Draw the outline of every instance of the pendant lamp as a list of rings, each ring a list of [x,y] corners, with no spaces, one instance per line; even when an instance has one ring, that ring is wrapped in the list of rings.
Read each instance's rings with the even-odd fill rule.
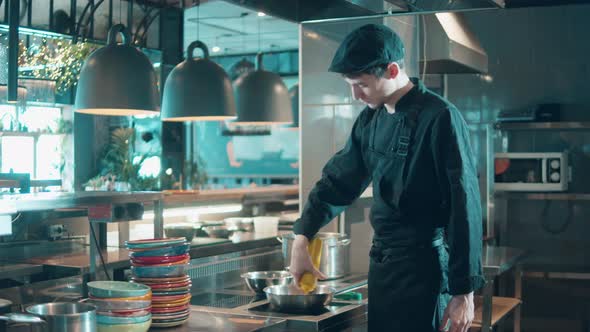
[[[272,72],[266,71],[262,68],[262,54],[258,54],[256,58],[256,70],[241,77],[234,82],[238,117],[234,123],[242,125],[258,125],[281,124],[288,124],[292,122],[291,105],[288,90],[280,76]]]
[[[202,41],[195,41],[190,44],[187,51],[187,59],[176,66],[169,74],[164,89],[161,119],[165,121],[218,121],[236,118],[236,108],[231,81],[222,67],[210,60],[207,46]],[[197,47],[203,51],[203,58],[195,59],[192,54]]]
[[[81,113],[101,115],[123,116],[145,114],[159,114],[159,97],[156,73],[148,57],[136,48],[130,45],[131,39],[127,30],[123,24],[116,24],[108,32],[107,45],[94,51],[87,59],[81,71],[76,94],[76,111]],[[116,36],[120,33],[122,37],[122,44],[117,44]]]

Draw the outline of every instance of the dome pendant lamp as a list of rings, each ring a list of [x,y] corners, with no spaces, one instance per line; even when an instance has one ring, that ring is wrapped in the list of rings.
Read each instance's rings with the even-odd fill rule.
[[[148,57],[135,47],[130,45],[131,39],[127,30],[123,24],[116,24],[108,32],[107,45],[94,51],[85,62],[80,74],[76,95],[75,107],[77,112],[89,114],[118,116],[159,114],[159,97],[156,73]],[[122,44],[117,44],[116,36],[120,33],[122,37]]]
[[[166,121],[218,121],[236,119],[236,109],[232,86],[229,77],[221,66],[210,60],[207,46],[202,41],[195,41],[190,44],[187,51],[187,59],[176,66],[170,73],[165,84],[163,96],[161,120]],[[196,48],[200,48],[203,53],[203,58],[194,59],[193,54]]]
[[[292,122],[291,103],[288,91],[280,76],[272,72],[266,71],[262,68],[262,54],[259,53],[256,58],[256,70],[241,77],[235,81],[235,91],[238,117],[234,124],[245,125],[256,125],[289,124]]]

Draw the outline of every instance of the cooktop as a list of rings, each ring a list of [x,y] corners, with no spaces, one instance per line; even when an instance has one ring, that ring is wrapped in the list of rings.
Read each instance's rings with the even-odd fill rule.
[[[322,308],[315,311],[309,312],[302,312],[292,311],[284,312],[274,308],[271,304],[267,302],[262,304],[258,306],[255,306],[248,308],[248,311],[253,314],[258,313],[262,313],[269,314],[267,313],[291,314],[295,314],[300,315],[302,314],[312,316],[318,316],[322,315],[326,313],[333,312],[339,308],[345,306],[350,305],[350,303],[332,302],[326,306]]]
[[[266,300],[264,295],[260,296],[254,295],[248,295],[228,294],[211,292],[212,293],[206,293],[196,294],[192,296],[190,303],[193,305],[232,309],[241,306],[259,301]]]

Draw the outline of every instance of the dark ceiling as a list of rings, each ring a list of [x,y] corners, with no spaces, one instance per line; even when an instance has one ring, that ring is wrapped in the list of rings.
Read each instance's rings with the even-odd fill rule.
[[[374,14],[382,14],[371,10],[368,4],[372,4],[382,2],[381,0],[271,0],[224,0],[224,1],[249,8],[258,11],[263,11],[271,15],[291,21],[297,22],[327,18],[339,18],[361,16],[368,16]],[[547,6],[556,6],[582,4],[589,4],[590,0],[504,0],[506,8],[538,7]],[[140,4],[158,7],[180,7],[189,8],[196,5],[208,2],[208,0],[127,0]],[[416,0],[386,0],[390,3],[416,2]],[[482,0],[461,0],[465,3],[471,2],[476,3]]]

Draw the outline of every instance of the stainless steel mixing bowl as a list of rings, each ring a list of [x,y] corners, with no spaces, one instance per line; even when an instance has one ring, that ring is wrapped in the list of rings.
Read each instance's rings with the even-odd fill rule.
[[[285,286],[291,284],[293,277],[290,272],[284,271],[257,271],[255,272],[250,272],[242,274],[241,276],[245,281],[249,289],[259,294],[264,294],[264,288],[270,286],[279,285],[283,285]]]

